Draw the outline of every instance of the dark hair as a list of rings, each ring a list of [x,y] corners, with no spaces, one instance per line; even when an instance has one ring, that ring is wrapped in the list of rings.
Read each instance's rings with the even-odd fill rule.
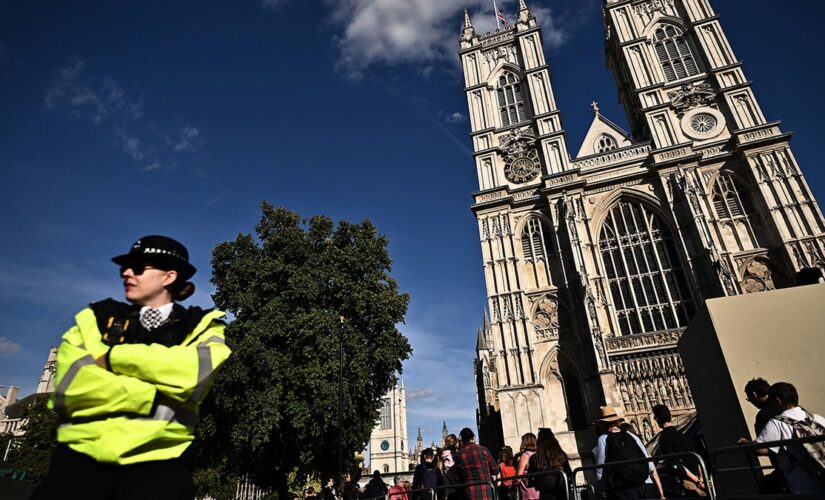
[[[432,448],[428,447],[422,451],[420,459],[422,463],[425,461],[425,458],[434,458],[435,454]]]
[[[172,284],[167,287],[174,301],[183,301],[190,297],[195,291],[195,285],[191,282],[182,280],[178,277]]]
[[[536,465],[539,470],[560,470],[568,459],[567,455],[562,449],[552,430],[548,428],[540,428],[538,433],[537,442],[537,448],[535,453],[536,459]]]
[[[521,441],[520,450],[525,451],[529,450],[534,451],[536,448],[536,436],[532,432],[528,432],[523,435]]]
[[[475,435],[471,429],[467,427],[466,427],[461,430],[459,434],[461,441],[465,443],[470,441],[474,439]]]
[[[763,397],[768,395],[771,386],[767,381],[761,378],[754,378],[747,382],[744,389],[746,394],[753,393],[758,397]]]
[[[792,384],[784,382],[778,382],[770,386],[768,395],[773,398],[777,398],[784,404],[791,404],[797,407],[798,403],[798,393],[796,389]]]
[[[499,462],[509,466],[513,466],[514,459],[512,449],[508,446],[504,446],[501,450],[499,454]]]
[[[658,404],[652,407],[652,412],[655,420],[660,424],[672,421],[671,413],[667,406],[662,404]]]
[[[373,474],[372,474],[374,478],[380,478],[381,473],[377,470],[374,470]]]

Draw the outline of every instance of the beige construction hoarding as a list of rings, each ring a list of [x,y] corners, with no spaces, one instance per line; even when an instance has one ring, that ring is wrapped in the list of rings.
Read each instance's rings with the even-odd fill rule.
[[[772,383],[780,381],[790,382],[798,389],[801,406],[815,413],[825,414],[825,283],[738,296],[706,300],[706,306],[694,318],[679,343],[679,350],[683,360],[708,447],[712,449],[734,445],[739,437],[754,438],[753,424],[757,410],[745,399],[744,386],[752,378],[761,377]],[[720,474],[717,483],[722,493],[750,494],[755,491],[751,472]],[[749,459],[741,455],[721,457],[718,467],[740,467],[749,465]]]

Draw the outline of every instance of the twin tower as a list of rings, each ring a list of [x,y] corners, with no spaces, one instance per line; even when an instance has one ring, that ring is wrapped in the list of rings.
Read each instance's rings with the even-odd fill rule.
[[[481,441],[494,449],[506,444],[518,449],[521,434],[550,426],[572,457],[591,449],[596,438],[590,429],[601,404],[617,406],[646,439],[656,433],[650,407],[663,402],[678,416],[693,411],[693,398],[675,345],[704,299],[776,289],[792,285],[795,274],[805,268],[825,268],[825,222],[789,146],[790,136],[766,118],[708,0],[608,0],[604,3],[606,59],[616,81],[630,131],[624,131],[594,109],[595,118],[576,156],[570,155],[543,49],[541,29],[524,0],[520,0],[516,24],[486,35],[476,33],[466,12],[459,45],[479,187],[472,208],[477,218],[487,292],[486,315],[478,334],[475,367],[479,403],[478,420]]]

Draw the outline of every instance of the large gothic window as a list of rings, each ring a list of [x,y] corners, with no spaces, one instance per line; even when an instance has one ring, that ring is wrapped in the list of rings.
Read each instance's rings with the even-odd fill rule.
[[[522,231],[521,242],[524,259],[534,261],[544,259],[552,252],[552,247],[548,238],[549,234],[546,234],[546,229],[538,217],[533,216],[528,219]]]
[[[653,39],[653,44],[658,58],[668,82],[684,78],[698,74],[698,68],[684,35],[671,25],[664,25],[656,30]]]
[[[501,120],[501,125],[504,127],[518,123],[526,119],[523,98],[519,82],[515,74],[511,72],[504,72],[499,79],[497,93],[498,102]]]
[[[391,402],[390,398],[384,398],[382,401],[382,406],[380,412],[380,429],[384,430],[392,428],[391,407]]]
[[[721,173],[714,182],[711,195],[715,213],[717,218],[722,224],[722,234],[726,245],[735,250],[742,251],[762,246],[764,242],[760,221],[756,212],[749,192],[728,173]]]
[[[713,188],[713,202],[717,217],[721,220],[733,220],[747,218],[755,213],[752,201],[747,190],[743,189],[733,180],[729,174],[722,174],[717,178]]]
[[[600,250],[621,335],[652,332],[686,326],[694,311],[687,282],[672,236],[656,215],[641,204],[629,201],[621,201],[612,208],[602,227],[600,235]]]

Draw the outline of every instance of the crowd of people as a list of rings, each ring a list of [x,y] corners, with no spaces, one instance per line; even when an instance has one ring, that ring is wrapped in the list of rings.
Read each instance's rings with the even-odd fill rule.
[[[575,481],[568,456],[551,428],[540,428],[537,435],[531,432],[523,434],[518,452],[504,445],[496,460],[487,448],[476,443],[473,431],[465,427],[457,436],[450,434],[441,449],[426,448],[422,453],[411,482],[398,475],[389,488],[377,470],[362,492],[357,486],[357,479],[345,476],[338,498],[345,500],[430,500],[429,490],[436,490],[437,500],[493,500],[492,483],[496,487],[496,497],[502,500],[552,500],[568,498]],[[655,455],[652,460],[645,445],[637,433],[612,406],[601,406],[599,418],[593,423],[598,435],[596,447],[592,451],[595,465],[608,465],[594,468],[594,479],[581,491],[585,498],[614,500],[683,497],[705,497],[711,480],[694,454],[708,456],[675,426],[669,407],[660,404],[652,408],[653,416],[661,431],[658,435]],[[796,390],[793,385],[783,382],[770,385],[762,379],[753,379],[745,388],[747,399],[759,409],[754,427],[757,442],[768,442],[791,438],[825,434],[825,418],[800,408]],[[770,457],[775,470],[761,479],[760,488],[762,493],[825,494],[825,442],[806,444],[792,444],[755,450],[757,454]],[[336,492],[331,478],[324,490],[323,500],[336,500]],[[624,462],[620,465],[609,465],[613,462]]]

